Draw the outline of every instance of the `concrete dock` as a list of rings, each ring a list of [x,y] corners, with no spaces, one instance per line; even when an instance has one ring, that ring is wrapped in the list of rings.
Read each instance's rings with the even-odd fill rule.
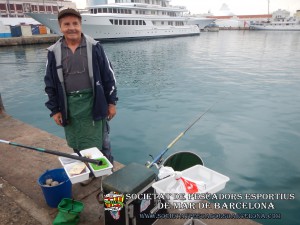
[[[41,189],[37,182],[39,176],[47,170],[61,167],[61,166],[56,156],[9,145],[0,143],[0,218],[1,224],[10,224],[17,225],[24,224],[36,225],[40,224],[45,225],[51,225],[57,213],[57,209],[47,206]],[[67,145],[65,140],[17,120],[6,114],[5,111],[0,111],[0,139],[11,141],[26,145],[40,147],[68,153],[72,153],[72,151]],[[85,207],[80,217],[79,225],[105,225],[104,216],[103,205],[98,203],[96,196],[99,193],[101,184],[99,177],[86,186],[82,186],[79,184],[72,185],[73,199],[83,202]],[[237,219],[233,220],[227,219],[209,219],[202,221],[208,225],[230,225],[234,224],[253,225],[257,224],[256,222],[244,219]],[[162,219],[156,221],[155,225],[164,225],[168,224],[177,225],[183,225],[187,220]],[[226,210],[206,209],[199,213],[233,213]],[[113,169],[117,170],[123,166],[116,162]],[[179,211],[179,213],[185,213],[185,211]],[[191,213],[198,213],[193,210]]]
[[[46,35],[35,35],[23,37],[14,37],[4,38],[0,38],[0,47],[8,46],[25,45],[41,44],[52,43],[56,42],[59,38],[59,36],[55,34],[48,34]]]

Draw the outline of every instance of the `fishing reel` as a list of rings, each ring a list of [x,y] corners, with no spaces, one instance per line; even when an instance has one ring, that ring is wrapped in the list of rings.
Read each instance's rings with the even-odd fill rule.
[[[163,161],[163,158],[161,158],[158,160],[156,161],[158,162],[153,162],[155,160],[153,156],[154,155],[149,154],[150,157],[152,158],[152,163],[149,161],[146,162],[145,166],[149,168],[152,167],[153,164],[158,170],[160,167],[162,166],[160,166]]]

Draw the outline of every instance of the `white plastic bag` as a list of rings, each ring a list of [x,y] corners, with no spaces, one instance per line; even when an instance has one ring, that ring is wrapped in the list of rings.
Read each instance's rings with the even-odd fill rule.
[[[161,179],[165,178],[174,174],[175,172],[172,167],[170,167],[166,166],[166,167],[163,166],[159,169],[158,178]]]
[[[176,171],[174,175],[174,181],[173,179],[167,187],[166,190],[167,193],[186,193],[191,194],[195,193],[204,192],[206,188],[206,183],[202,181],[199,181],[193,180],[189,178],[182,177],[182,173]]]

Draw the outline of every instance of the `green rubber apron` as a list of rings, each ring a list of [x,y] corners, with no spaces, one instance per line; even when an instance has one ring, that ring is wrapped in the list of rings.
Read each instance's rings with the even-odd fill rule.
[[[77,150],[81,150],[89,148],[96,147],[100,150],[102,149],[103,135],[103,120],[97,121],[93,121],[92,115],[93,101],[93,94],[92,89],[86,89],[80,91],[74,92],[67,94],[68,108],[68,120],[69,122],[67,126],[65,126],[65,134],[68,145],[72,148]]]

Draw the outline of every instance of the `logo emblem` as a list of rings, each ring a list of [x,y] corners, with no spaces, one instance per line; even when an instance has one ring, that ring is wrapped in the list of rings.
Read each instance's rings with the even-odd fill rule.
[[[119,194],[115,192],[110,192],[112,193],[107,194],[104,196],[104,200],[105,210],[114,211],[120,211],[124,206],[124,196],[123,194]]]

